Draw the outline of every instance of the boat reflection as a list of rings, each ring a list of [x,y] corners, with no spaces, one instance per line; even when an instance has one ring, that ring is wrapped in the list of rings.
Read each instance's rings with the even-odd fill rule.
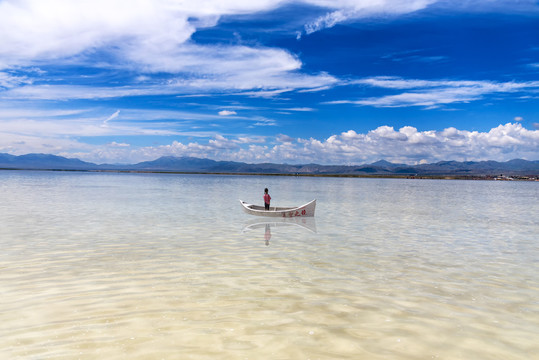
[[[242,229],[242,233],[254,230],[260,229],[264,229],[264,238],[265,244],[267,247],[272,236],[271,228],[284,227],[296,227],[308,230],[308,231],[313,233],[317,233],[316,226],[316,222],[314,217],[295,217],[293,218],[271,218],[271,220],[254,219],[246,223]]]

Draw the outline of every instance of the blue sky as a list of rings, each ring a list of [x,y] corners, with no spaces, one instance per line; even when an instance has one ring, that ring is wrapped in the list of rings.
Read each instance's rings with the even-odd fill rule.
[[[100,163],[131,163],[155,159],[161,156],[191,156],[247,162],[362,164],[381,160],[413,164],[446,160],[473,161],[482,160],[539,159],[539,6],[536,1],[333,0],[270,1],[180,0],[0,0],[0,152],[13,154],[48,153]]]

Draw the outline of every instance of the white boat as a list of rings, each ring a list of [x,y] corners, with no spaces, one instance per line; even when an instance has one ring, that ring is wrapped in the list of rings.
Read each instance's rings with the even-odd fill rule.
[[[249,204],[241,200],[239,200],[245,212],[252,215],[271,217],[280,217],[284,218],[301,217],[313,217],[315,212],[316,203],[316,199],[310,202],[300,206],[296,207],[271,207],[267,211],[264,206]]]

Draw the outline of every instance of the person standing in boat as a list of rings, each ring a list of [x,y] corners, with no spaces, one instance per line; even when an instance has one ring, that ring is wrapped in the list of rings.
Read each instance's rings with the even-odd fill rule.
[[[268,188],[265,188],[264,191],[263,199],[264,199],[265,210],[269,210],[270,208],[270,203],[271,197],[268,192]]]

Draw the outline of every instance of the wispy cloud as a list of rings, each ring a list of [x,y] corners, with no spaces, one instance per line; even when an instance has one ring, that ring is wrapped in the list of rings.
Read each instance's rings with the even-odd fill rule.
[[[310,112],[317,111],[313,108],[309,107],[295,107],[291,108],[288,108],[280,109],[286,111],[303,112]]]
[[[425,55],[424,50],[412,49],[414,50],[409,50],[391,53],[381,56],[382,59],[386,59],[390,60],[394,62],[405,62],[428,63],[436,63],[449,60],[447,56],[435,55]]]
[[[176,93],[180,95],[194,95],[209,91],[229,90],[258,92],[262,95],[295,89],[311,89],[335,83],[335,79],[326,74],[300,74],[301,61],[294,55],[283,49],[232,44],[195,44],[190,37],[200,28],[215,26],[221,16],[267,11],[281,5],[280,1],[239,2],[235,1],[207,0],[202,7],[197,1],[144,0],[135,2],[122,0],[83,2],[52,0],[45,5],[40,0],[29,0],[22,2],[0,2],[0,70],[16,67],[22,70],[34,68],[36,64],[62,66],[80,65],[112,70],[116,69],[138,73],[135,85],[108,87],[85,86],[81,84],[67,85],[55,82],[44,84],[42,77],[39,85],[29,86],[33,79],[0,72],[0,87],[12,90],[4,93],[3,98],[66,99],[88,99],[143,95],[160,89],[161,93]],[[178,78],[153,86],[147,85],[152,75],[162,73],[175,74]]]
[[[120,112],[120,110],[118,110],[115,112],[106,119],[104,121],[102,125],[103,126],[107,126],[107,123],[112,120],[117,118],[119,116]]]
[[[7,89],[23,85],[31,84],[32,80],[25,76],[15,76],[10,74],[6,72],[1,72],[0,70],[0,89],[3,88]]]
[[[318,31],[333,27],[338,24],[354,20],[370,18],[375,18],[384,19],[412,13],[427,9],[430,7],[448,11],[491,12],[523,13],[530,12],[537,12],[536,1],[532,0],[514,1],[516,0],[488,0],[466,1],[438,0],[367,0],[363,1],[343,0],[335,0],[333,1],[321,0],[304,1],[306,2],[325,7],[331,10],[304,25],[304,33],[308,35]],[[296,38],[300,39],[303,33],[298,33]],[[432,60],[441,60],[444,58],[433,58]]]
[[[254,118],[255,122],[254,122],[253,126],[276,126],[277,124],[276,120],[263,117],[258,117],[258,116]]]
[[[242,96],[267,98],[276,97],[291,91],[309,89],[317,89],[321,86],[334,85],[339,83],[338,79],[327,74],[303,74],[294,71],[282,70],[260,72],[251,65],[250,69],[246,67],[242,70],[238,68],[230,73],[218,75],[214,74],[209,74],[211,66],[206,69],[209,73],[204,73],[201,67],[196,77],[178,78],[167,82],[153,85],[144,84],[111,86],[73,85],[59,84],[33,85],[30,80],[26,83],[20,82],[14,86],[0,92],[0,99],[13,100],[69,100],[86,99],[90,100],[152,95],[170,95],[200,97],[199,91],[205,95],[225,92]],[[216,68],[222,65],[217,59],[214,65]]]
[[[0,121],[11,120],[21,120],[31,118],[37,119],[40,118],[61,118],[74,116],[78,116],[88,111],[88,109],[43,109],[37,108],[11,107],[0,106]]]
[[[429,80],[407,79],[392,77],[374,77],[351,81],[350,84],[364,85],[392,90],[393,91],[408,90],[400,93],[354,100],[339,100],[328,102],[326,104],[352,104],[379,107],[394,107],[417,106],[432,108],[455,103],[465,103],[481,99],[486,96],[491,94],[514,93],[521,91],[535,91],[539,90],[539,81],[515,82],[471,81],[465,81],[443,80],[435,81]]]
[[[197,112],[143,109],[132,109],[126,108],[121,110],[121,122],[111,121],[119,118],[120,110],[114,111],[111,115],[105,116],[111,113],[109,109],[93,108],[62,110],[57,109],[47,110],[10,108],[2,107],[0,111],[0,132],[6,135],[4,139],[9,144],[19,141],[21,137],[37,138],[42,137],[50,139],[74,137],[115,136],[142,136],[146,135],[159,136],[167,136],[178,135],[200,137],[207,137],[216,131],[208,131],[208,126],[204,126],[205,130],[195,130],[194,121],[199,129],[204,124],[209,124],[221,117],[217,114],[204,114]],[[28,152],[34,151],[29,148]]]
[[[400,15],[409,13],[424,9],[433,3],[438,2],[435,0],[394,0],[378,1],[374,0],[358,1],[337,0],[332,2],[327,1],[318,2],[336,10],[331,11],[309,23],[305,24],[305,34],[308,35],[321,30],[332,27],[338,24],[354,19],[376,16]]]
[[[302,93],[324,91],[343,84],[343,80],[326,73],[302,73],[302,63],[298,56],[284,49],[242,44],[198,44],[192,40],[192,35],[201,28],[215,26],[222,16],[269,11],[282,5],[281,1],[238,2],[234,1],[208,0],[202,8],[196,1],[144,0],[135,2],[122,0],[97,0],[93,2],[74,2],[63,0],[49,0],[46,6],[40,0],[28,0],[23,2],[0,2],[0,98],[8,100],[18,99],[45,100],[104,99],[152,95],[201,96],[223,91],[251,97],[272,98],[294,91]],[[340,101],[375,106],[434,106],[446,103],[471,101],[488,92],[488,82],[478,82],[474,84],[424,81],[377,77],[357,81],[372,86],[394,89],[415,89],[411,92],[383,97]],[[328,10],[326,14],[307,24],[305,28],[306,34],[319,31],[344,21],[374,16],[401,15],[421,10],[433,5],[449,7],[451,3],[438,0],[383,0],[351,1],[299,0],[292,3],[301,3]],[[57,66],[83,66],[137,73],[134,83],[102,86],[88,85],[75,80],[66,85],[57,79],[38,76],[36,65],[52,65]],[[153,77],[163,73],[170,74],[167,78],[158,82],[152,81]],[[15,67],[25,74],[15,75],[4,70]],[[439,98],[424,88],[437,88]]]
[[[237,112],[236,111],[226,110],[222,110],[217,113],[221,116],[226,116],[237,115]]]

